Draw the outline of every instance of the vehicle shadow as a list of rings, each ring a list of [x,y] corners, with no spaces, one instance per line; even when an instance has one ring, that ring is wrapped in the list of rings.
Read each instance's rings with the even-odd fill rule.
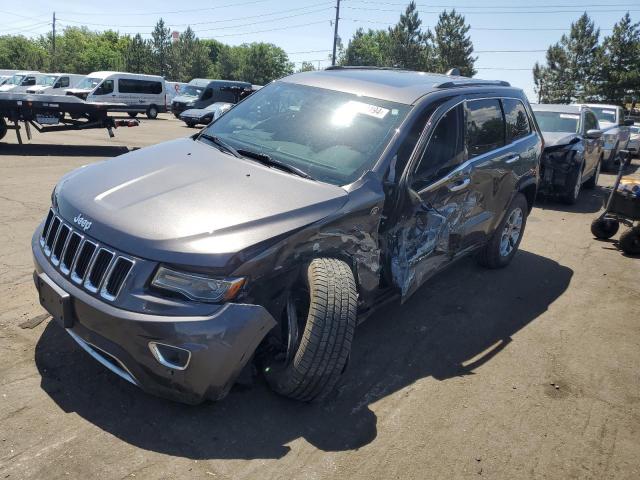
[[[3,144],[0,148],[0,156],[6,155],[17,156],[56,156],[79,157],[114,157],[129,152],[129,148],[125,146],[76,145],[63,145],[26,143],[21,145],[13,144]]]
[[[402,306],[397,303],[387,305],[358,328],[350,365],[336,394],[323,404],[303,404],[280,397],[270,392],[260,379],[253,388],[234,388],[227,398],[217,403],[188,406],[152,397],[110,373],[83,352],[55,322],[48,323],[36,347],[35,361],[41,375],[41,388],[66,412],[75,412],[98,427],[139,448],[192,459],[234,459],[279,458],[287,454],[290,442],[301,437],[323,451],[341,451],[359,448],[372,442],[377,437],[377,417],[370,408],[373,403],[428,377],[443,381],[456,377],[483,373],[473,371],[492,359],[513,340],[513,335],[540,316],[567,288],[573,274],[572,270],[544,257],[521,250],[508,269],[486,271],[468,259],[433,279]]]
[[[610,189],[602,186],[597,186],[593,189],[583,189],[580,193],[578,200],[574,205],[569,205],[564,203],[558,198],[551,196],[544,196],[540,195],[536,198],[535,207],[545,210],[560,211],[575,213],[595,213],[599,211],[603,208],[604,202],[610,193]]]

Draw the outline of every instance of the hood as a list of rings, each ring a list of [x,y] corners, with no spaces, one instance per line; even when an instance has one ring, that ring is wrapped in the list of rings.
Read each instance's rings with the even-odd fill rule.
[[[580,136],[574,133],[560,132],[547,132],[543,131],[542,133],[545,145],[545,149],[568,145],[575,143],[580,141]]]
[[[52,88],[51,86],[43,86],[35,85],[37,86],[32,86],[27,88],[26,91],[28,93],[39,93],[43,92]]]
[[[191,117],[198,117],[198,118],[207,114],[208,113],[214,114],[214,111],[203,109],[189,109],[182,112],[180,116]]]
[[[194,102],[198,100],[198,97],[194,96],[178,95],[173,98],[172,102],[178,102],[185,103]]]
[[[13,85],[3,85],[1,86],[0,87],[0,92],[3,92],[11,90],[17,86]]]
[[[56,190],[56,197],[60,214],[71,223],[79,214],[92,224],[85,234],[126,253],[146,259],[180,264],[223,267],[234,254],[248,247],[315,222],[336,211],[346,202],[347,192],[342,188],[298,177],[248,160],[235,158],[205,143],[186,138],[172,141],[139,150],[76,170],[61,180]]]

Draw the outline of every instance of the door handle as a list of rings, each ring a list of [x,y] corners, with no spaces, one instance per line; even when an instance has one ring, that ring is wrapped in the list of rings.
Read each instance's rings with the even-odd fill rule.
[[[448,186],[449,191],[454,192],[456,192],[464,189],[470,184],[471,180],[470,178],[465,178],[460,180],[459,180],[452,184]]]
[[[521,159],[520,155],[518,154],[516,154],[508,159],[505,163],[510,164],[515,162]]]

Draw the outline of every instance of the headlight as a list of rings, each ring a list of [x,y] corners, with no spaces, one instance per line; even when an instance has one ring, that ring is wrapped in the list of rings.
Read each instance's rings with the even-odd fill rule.
[[[245,283],[245,278],[223,279],[217,279],[202,275],[182,272],[169,269],[165,267],[160,267],[157,272],[152,282],[152,285],[159,288],[180,293],[192,300],[207,302],[213,302],[228,301],[234,298]]]

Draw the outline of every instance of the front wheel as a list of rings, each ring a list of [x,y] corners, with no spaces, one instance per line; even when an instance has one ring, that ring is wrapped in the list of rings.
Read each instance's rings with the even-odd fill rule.
[[[599,239],[609,239],[613,237],[617,232],[619,228],[619,224],[618,221],[610,218],[598,218],[593,220],[591,224],[591,231],[594,236]]]
[[[623,252],[630,255],[640,255],[640,227],[636,227],[628,230],[621,234],[620,238],[619,245]]]
[[[300,289],[303,293],[302,297],[296,297],[293,291],[288,302],[285,322],[289,324],[284,337],[284,352],[272,356],[264,369],[265,376],[272,389],[282,395],[301,401],[321,400],[333,390],[345,368],[349,357],[356,324],[357,292],[353,273],[347,264],[341,260],[329,258],[319,258],[312,261],[307,270],[307,280],[308,290]]]
[[[506,211],[503,219],[495,230],[488,243],[483,247],[478,256],[478,262],[483,266],[494,269],[505,267],[510,263],[518,249],[525,229],[528,212],[528,205],[524,195],[518,193],[511,202]]]
[[[577,202],[582,185],[583,175],[583,167],[581,164],[574,173],[572,182],[569,187],[570,189],[562,198],[565,203],[571,205],[575,204]]]
[[[588,189],[594,189],[597,185],[601,169],[602,159],[603,158],[600,158],[597,164],[594,172],[592,176],[585,182],[584,187]]]
[[[158,108],[154,105],[152,105],[148,107],[146,114],[149,119],[156,119],[158,115]]]

